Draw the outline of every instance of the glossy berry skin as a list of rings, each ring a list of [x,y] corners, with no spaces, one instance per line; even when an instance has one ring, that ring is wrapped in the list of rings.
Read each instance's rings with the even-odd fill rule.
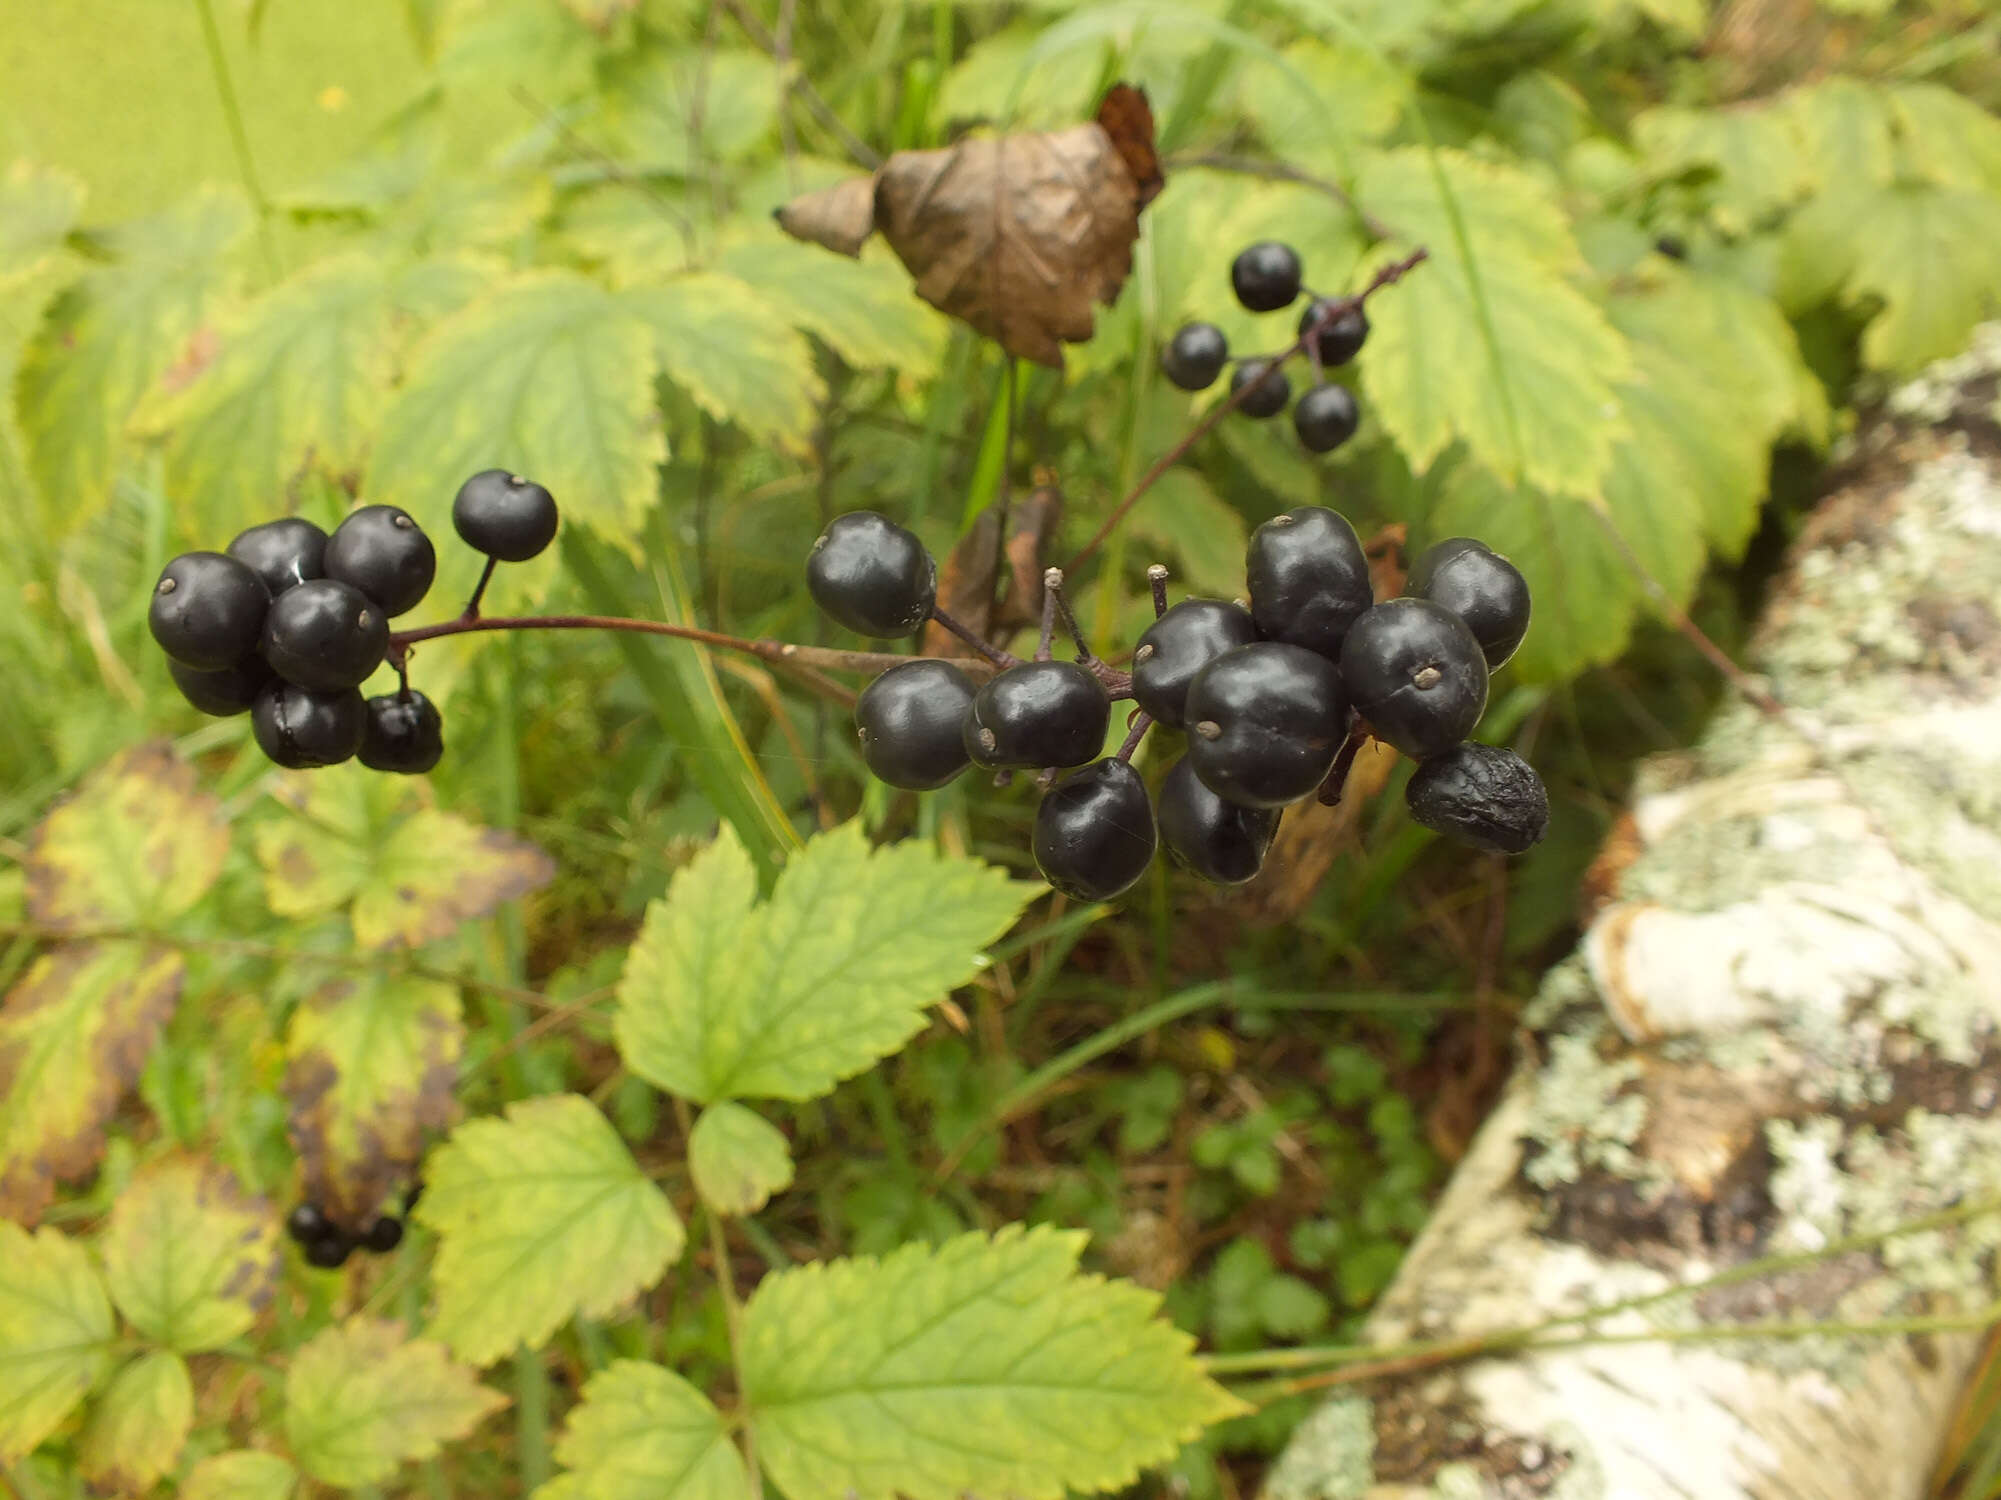
[[[1302,395],[1293,410],[1293,426],[1301,443],[1309,452],[1324,453],[1339,447],[1353,436],[1359,425],[1359,409],[1351,391],[1340,385],[1329,383],[1317,386]]]
[[[1235,259],[1231,267],[1232,288],[1240,304],[1251,312],[1273,311],[1290,305],[1299,294],[1303,270],[1299,255],[1289,246],[1280,242],[1262,241],[1247,247]]]
[[[453,503],[453,524],[460,538],[477,551],[503,562],[524,562],[540,554],[555,537],[559,521],[557,505],[547,488],[503,469],[490,469],[471,476],[459,489]]]
[[[364,705],[365,721],[358,757],[363,765],[373,770],[405,774],[423,774],[434,768],[444,754],[440,711],[422,692],[412,689],[369,698]]]
[[[1434,545],[1418,557],[1407,579],[1406,593],[1440,605],[1463,619],[1478,640],[1490,668],[1500,667],[1513,655],[1528,631],[1531,613],[1530,591],[1525,579],[1515,566],[1474,538],[1450,538]]]
[[[1536,771],[1512,751],[1469,741],[1421,763],[1406,786],[1406,802],[1415,821],[1462,844],[1490,852],[1518,855],[1541,841],[1547,829],[1549,811],[1547,791]]]
[[[355,1246],[355,1242],[345,1233],[335,1230],[327,1235],[307,1242],[303,1247],[304,1258],[312,1266],[322,1269],[337,1269],[344,1265]]]
[[[1180,328],[1162,351],[1161,367],[1169,382],[1183,390],[1198,391],[1208,388],[1216,380],[1228,358],[1227,340],[1221,330],[1211,323],[1195,322]]]
[[[256,649],[271,601],[268,589],[253,569],[236,558],[207,550],[178,555],[166,565],[156,583],[149,607],[149,626],[156,641],[171,659],[199,670],[213,671],[232,666]]]
[[[1089,671],[1074,662],[1028,662],[1003,671],[979,688],[963,721],[963,746],[973,763],[994,768],[1070,767],[1086,764],[1101,754],[1110,718],[1110,701],[1105,689]]]
[[[389,631],[384,609],[352,585],[329,578],[302,582],[273,601],[265,620],[261,649],[265,659],[285,681],[319,692],[331,692],[359,685],[381,664],[386,655]]]
[[[303,1245],[313,1240],[326,1237],[334,1228],[318,1205],[308,1202],[303,1202],[293,1208],[288,1215],[286,1222],[286,1231],[295,1242]]]
[[[1249,612],[1233,602],[1189,598],[1169,608],[1141,635],[1135,647],[1132,669],[1132,691],[1137,704],[1158,722],[1181,728],[1188,686],[1198,672],[1222,653],[1257,640],[1257,629]]]
[[[324,529],[302,517],[283,517],[251,527],[238,534],[227,546],[228,555],[238,558],[258,573],[273,597],[298,583],[324,576],[323,559],[328,537]]]
[[[1240,413],[1257,420],[1267,419],[1285,408],[1290,399],[1290,381],[1281,368],[1265,378],[1244,396],[1237,408]],[[1233,393],[1257,382],[1272,362],[1268,360],[1250,359],[1239,363],[1232,374],[1231,389]]]
[[[254,654],[233,665],[214,671],[200,671],[170,660],[168,672],[186,700],[200,712],[219,717],[233,716],[250,710],[259,692],[275,680],[275,675],[261,657]]]
[[[1264,638],[1302,646],[1336,661],[1348,629],[1374,602],[1368,562],[1353,526],[1340,513],[1321,506],[1301,506],[1267,520],[1254,531],[1246,555],[1246,583],[1257,628]]]
[[[863,760],[872,774],[887,785],[909,790],[932,790],[948,784],[970,765],[962,730],[977,691],[970,677],[947,660],[919,659],[887,669],[864,689],[856,701],[855,720]]]
[[[934,561],[916,535],[874,511],[855,511],[836,518],[815,542],[807,562],[807,587],[816,603],[830,618],[859,634],[881,638],[902,638],[915,634],[929,618],[935,598],[936,570]]]
[[[395,1250],[400,1244],[404,1236],[404,1226],[402,1220],[392,1215],[385,1215],[377,1218],[369,1228],[362,1240],[362,1244],[370,1251],[377,1254],[386,1254]]]
[[[414,519],[398,506],[368,505],[354,511],[333,531],[326,545],[323,562],[325,577],[350,584],[374,602],[389,618],[405,613],[422,601],[436,574],[436,556],[433,544]]]
[[[1058,782],[1045,795],[1037,812],[1031,844],[1037,866],[1052,887],[1078,901],[1100,901],[1114,898],[1134,885],[1150,865],[1158,843],[1153,812],[1143,781],[1128,763],[1107,757]]]
[[[1309,346],[1324,366],[1338,366],[1352,361],[1366,340],[1371,327],[1361,306],[1357,304],[1338,314],[1310,339]],[[1334,299],[1314,299],[1302,313],[1297,327],[1300,338],[1308,338],[1310,330]]]
[[[1204,784],[1186,756],[1170,770],[1161,787],[1157,811],[1159,835],[1162,846],[1175,862],[1209,883],[1228,886],[1242,884],[1260,872],[1282,815],[1277,808],[1245,808],[1219,797]]]
[[[1406,597],[1388,600],[1369,609],[1350,630],[1341,651],[1341,670],[1354,705],[1377,738],[1419,761],[1448,749],[1471,734],[1485,709],[1488,685],[1487,663],[1469,627],[1455,614],[1427,600]]]
[[[352,688],[322,694],[280,680],[261,692],[252,709],[252,727],[256,742],[270,760],[285,769],[306,769],[338,764],[353,757],[363,741],[366,713],[360,692]]]
[[[1339,671],[1326,657],[1300,646],[1265,640],[1230,651],[1204,668],[1191,685],[1187,699],[1188,761],[1206,786],[1224,800],[1249,808],[1276,808],[1314,793],[1330,769],[1346,730],[1347,702]]]

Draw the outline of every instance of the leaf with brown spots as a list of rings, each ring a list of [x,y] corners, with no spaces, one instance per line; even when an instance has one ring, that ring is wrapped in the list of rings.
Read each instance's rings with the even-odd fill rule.
[[[198,789],[195,771],[158,740],[129,749],[94,771],[75,794],[49,812],[33,836],[26,864],[29,912],[35,921],[52,929],[106,928],[159,929],[185,913],[205,895],[220,873],[230,837],[217,800]]]
[[[92,1171],[104,1150],[103,1126],[140,1072],[179,996],[185,970],[179,954],[130,942],[108,941],[64,945],[38,958],[0,1004],[0,1215],[31,1224],[51,1200],[57,1182],[76,1180]]]
[[[372,977],[323,990],[295,1013],[286,1044],[290,1062],[283,1086],[291,1104],[287,1130],[301,1158],[305,1196],[336,1222],[358,1231],[372,1221],[384,1198],[411,1175],[421,1156],[426,1132],[450,1125],[465,1033],[457,991],[451,985],[412,977]]]
[[[246,1193],[230,1171],[205,1160],[175,1155],[142,1169],[116,1198],[99,1246],[111,1294],[120,1311],[140,1333],[157,1344],[186,1353],[216,1349],[247,1331],[271,1296],[280,1261],[277,1216],[268,1200]]]

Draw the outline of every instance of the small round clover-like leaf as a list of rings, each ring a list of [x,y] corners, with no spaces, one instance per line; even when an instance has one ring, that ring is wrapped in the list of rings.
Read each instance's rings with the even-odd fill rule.
[[[690,1169],[697,1189],[705,1202],[722,1214],[741,1216],[757,1212],[773,1195],[791,1184],[795,1170],[786,1136],[757,1113],[741,1105],[723,1102],[709,1106],[698,1118],[688,1143]]]
[[[12,1463],[37,1447],[62,1422],[109,1368],[115,1326],[111,1303],[100,1276],[83,1245],[49,1228],[32,1235],[18,1225],[0,1220],[0,1330],[0,1463]]]
[[[555,1458],[570,1471],[537,1491],[535,1500],[745,1500],[750,1491],[744,1463],[713,1403],[687,1381],[660,1366],[620,1359],[589,1378],[555,1448]]]
[[[153,1349],[122,1368],[94,1404],[78,1444],[79,1468],[96,1490],[135,1495],[144,1494],[177,1462],[194,1416],[194,1392],[188,1368],[179,1353]]]
[[[140,1171],[115,1199],[100,1247],[110,1291],[121,1312],[147,1338],[170,1349],[189,1352],[216,1349],[248,1330],[273,1287],[279,1266],[279,1229],[271,1204],[244,1192],[230,1171],[192,1158],[171,1158]]]

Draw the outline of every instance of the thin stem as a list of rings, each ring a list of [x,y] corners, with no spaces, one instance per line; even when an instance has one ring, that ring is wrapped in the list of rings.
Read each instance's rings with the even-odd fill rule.
[[[1055,592],[1047,587],[1047,575],[1045,575],[1045,586],[1042,605],[1038,642],[1033,659],[1038,662],[1046,662],[1052,659],[1052,644],[1056,621],[1057,602]]]
[[[1114,756],[1117,760],[1129,763],[1133,755],[1154,721],[1149,714],[1142,710],[1136,712],[1131,722],[1127,736]]]
[[[993,566],[988,581],[987,592],[990,602],[995,595],[1007,555],[1008,524],[1011,504],[1011,460],[1015,438],[1016,412],[1017,358],[1012,354],[1007,354],[1004,367],[1003,409],[1004,413],[1002,445],[994,506],[997,520]]]
[[[840,144],[853,160],[872,172],[882,164],[882,157],[853,133],[814,88],[794,59],[789,65],[781,65],[783,86],[788,98],[795,95]],[[722,0],[724,7],[756,45],[777,57],[776,39],[757,17],[738,0]]]
[[[1006,651],[991,645],[965,624],[934,604],[931,619],[970,646],[986,661],[1003,670],[1020,664],[1020,659]],[[909,658],[896,658],[903,661]]]
[[[465,606],[461,616],[463,620],[470,621],[478,619],[481,603],[498,565],[498,557],[489,555],[476,585]]]
[[[1077,648],[1079,663],[1088,666],[1096,665],[1096,659],[1063,593],[1064,569],[1050,566],[1044,574],[1045,601],[1053,601],[1056,616]]]
[[[210,0],[195,0],[212,75],[230,136],[240,175],[257,214],[261,247],[267,274],[274,283],[281,278],[282,272],[271,224],[271,208],[257,175],[239,102],[237,98]]]
[[[1157,620],[1163,616],[1168,607],[1167,591],[1166,586],[1169,575],[1169,571],[1165,565],[1156,563],[1150,566],[1147,571],[1147,576],[1151,590],[1154,612]]]
[[[747,1387],[742,1341],[742,1308],[738,1297],[723,1218],[712,1206],[701,1204],[700,1211],[704,1217],[719,1291],[724,1307],[733,1368],[740,1399]],[[752,1425],[744,1421],[741,1431],[745,1464],[750,1480],[752,1500],[762,1500],[762,1481],[755,1454]],[[693,1116],[687,1102],[675,1096],[673,1106],[685,1142],[693,1134]]]

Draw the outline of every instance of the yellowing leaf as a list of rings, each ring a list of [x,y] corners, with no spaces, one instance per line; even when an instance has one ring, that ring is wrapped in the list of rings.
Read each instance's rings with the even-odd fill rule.
[[[1368,154],[1355,181],[1358,201],[1405,240],[1428,247],[1433,256],[1462,254],[1459,237],[1462,228],[1476,258],[1507,257],[1567,273],[1583,263],[1562,205],[1545,181],[1523,170],[1448,150],[1430,152],[1414,147]],[[1429,267],[1417,274],[1429,277]]]
[[[750,288],[791,324],[821,338],[851,365],[862,368],[886,368],[917,380],[936,373],[950,326],[940,314],[909,294],[908,276],[889,253],[878,249],[853,260],[831,256],[769,230],[728,249],[718,258],[717,267]]]
[[[236,1450],[212,1455],[195,1465],[179,1489],[178,1500],[290,1500],[297,1483],[297,1471],[281,1456],[256,1450]]]
[[[652,903],[640,938],[629,951],[615,1024],[619,1049],[633,1070],[667,1091],[705,1103],[737,1097],[812,1098],[896,1049],[922,1026],[925,1008],[971,978],[983,964],[982,949],[1008,929],[1036,889],[976,860],[950,858],[917,841],[871,849],[858,821],[813,839],[790,858],[768,903],[752,908],[755,883],[748,858],[732,830],[675,875],[665,898]]]
[[[590,1377],[555,1449],[556,1460],[572,1472],[536,1490],[536,1500],[741,1500],[750,1493],[744,1464],[713,1404],[687,1381],[660,1366],[621,1359]]]
[[[711,415],[754,434],[803,447],[810,435],[824,390],[814,368],[809,346],[775,306],[742,281],[712,271],[679,275],[655,286],[631,288],[621,294],[625,308],[652,328],[661,370]]]
[[[144,1354],[120,1370],[93,1407],[78,1444],[79,1470],[99,1490],[137,1495],[145,1493],[177,1462],[193,1420],[194,1396],[188,1368],[179,1354],[164,1349]]]
[[[33,274],[60,250],[76,221],[84,196],[84,183],[67,172],[18,160],[0,175],[0,286],[11,286]]]
[[[717,1212],[738,1216],[756,1213],[775,1192],[781,1191],[793,1181],[794,1166],[786,1136],[761,1116],[740,1105],[722,1101],[702,1110],[688,1141],[689,1167],[699,1194]]]
[[[430,1332],[474,1364],[488,1365],[523,1344],[541,1344],[571,1315],[605,1316],[657,1281],[682,1250],[685,1230],[664,1195],[641,1172],[611,1126],[589,1102],[571,1094],[517,1101],[504,1117],[468,1121],[429,1156],[417,1217],[441,1237],[432,1275],[438,1301]]]
[[[1016,1226],[994,1235],[967,1234],[938,1246],[910,1245],[884,1258],[828,1262],[766,1277],[745,1309],[742,1337],[744,1395],[760,1461],[789,1500],[845,1495],[851,1500],[955,1500],[969,1492],[1039,1500],[1130,1485],[1143,1467],[1164,1462],[1205,1427],[1245,1408],[1203,1375],[1192,1355],[1192,1338],[1158,1316],[1159,1297],[1136,1286],[1078,1272],[1082,1233]]]
[[[114,1323],[111,1305],[100,1277],[83,1246],[48,1228],[32,1235],[16,1224],[0,1222],[0,1370],[0,1463],[14,1463],[47,1438],[110,1368]]]
[[[271,1295],[280,1263],[276,1215],[268,1201],[245,1194],[233,1174],[214,1164],[187,1158],[170,1158],[138,1172],[116,1199],[100,1247],[110,1291],[121,1312],[148,1340],[187,1353],[218,1348],[246,1332]]]
[[[1904,146],[1903,162],[1911,174],[1945,187],[2001,195],[2001,119],[1956,91],[1934,82],[1894,85],[1889,91]]]

